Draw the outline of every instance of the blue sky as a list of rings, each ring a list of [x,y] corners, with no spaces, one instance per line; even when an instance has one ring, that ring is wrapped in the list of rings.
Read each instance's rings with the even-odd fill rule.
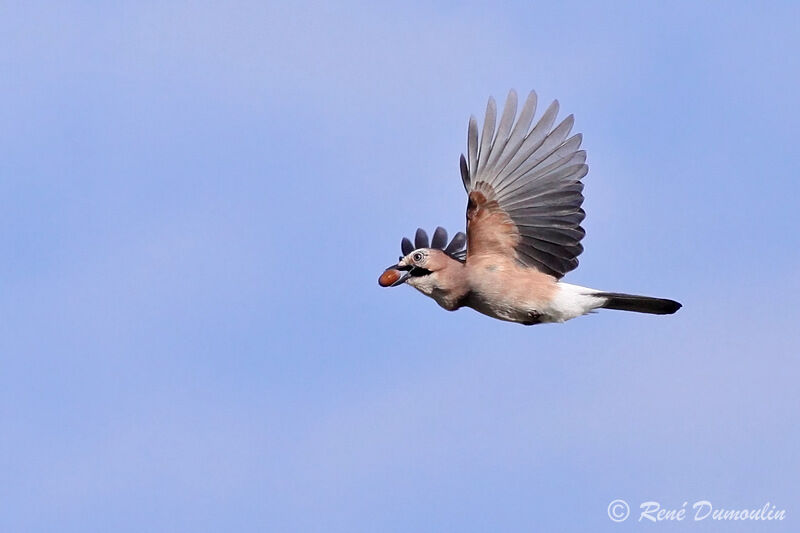
[[[669,508],[704,498],[721,507],[759,507],[768,501],[788,511],[787,521],[760,525],[763,531],[794,531],[800,514],[798,245],[800,44],[797,3],[548,3],[470,4],[278,3],[24,3],[0,7],[0,247],[0,499],[0,531],[629,531],[633,530],[750,531],[752,524],[615,524],[605,514],[610,500],[659,501]],[[376,277],[399,254],[399,240],[419,227],[463,229],[465,198],[457,171],[469,114],[480,115],[490,94],[502,100],[510,87],[561,100],[563,115],[574,113],[588,153],[585,253],[567,281],[592,287],[676,298],[686,306],[671,318],[606,312],[562,324],[529,328],[491,320],[468,310],[448,314],[410,288],[380,289]]]

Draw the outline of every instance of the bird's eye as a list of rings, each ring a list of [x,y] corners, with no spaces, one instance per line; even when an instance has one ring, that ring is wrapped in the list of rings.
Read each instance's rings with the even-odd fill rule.
[[[422,261],[423,257],[423,254],[419,252],[418,252],[414,254],[413,254],[412,258],[415,262],[419,262]]]

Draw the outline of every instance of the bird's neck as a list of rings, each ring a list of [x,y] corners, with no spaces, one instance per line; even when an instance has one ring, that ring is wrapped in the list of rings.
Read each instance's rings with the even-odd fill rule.
[[[455,310],[462,306],[465,299],[468,295],[469,291],[469,283],[465,264],[449,258],[449,262],[446,268],[436,272],[436,284],[428,295],[435,299],[440,306],[448,310]]]

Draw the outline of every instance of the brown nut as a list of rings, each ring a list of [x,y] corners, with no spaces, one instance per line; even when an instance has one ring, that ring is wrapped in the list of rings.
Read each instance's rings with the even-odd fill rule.
[[[378,281],[380,286],[385,287],[391,286],[394,283],[401,277],[401,272],[393,268],[389,268],[383,272]]]

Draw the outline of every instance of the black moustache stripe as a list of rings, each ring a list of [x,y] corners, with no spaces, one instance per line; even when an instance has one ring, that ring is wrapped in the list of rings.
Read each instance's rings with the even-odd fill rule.
[[[410,277],[419,277],[428,275],[432,273],[432,271],[419,267],[414,266],[409,272]]]

